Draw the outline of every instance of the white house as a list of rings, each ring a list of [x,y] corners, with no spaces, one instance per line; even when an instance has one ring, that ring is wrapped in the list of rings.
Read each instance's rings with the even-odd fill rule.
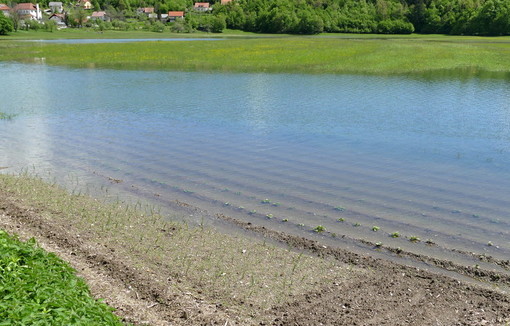
[[[51,10],[52,13],[59,13],[59,14],[63,12],[63,6],[62,2],[49,2],[48,6]]]
[[[22,19],[41,20],[42,18],[42,14],[38,4],[35,5],[31,3],[18,3],[14,8],[14,9],[20,17]]]

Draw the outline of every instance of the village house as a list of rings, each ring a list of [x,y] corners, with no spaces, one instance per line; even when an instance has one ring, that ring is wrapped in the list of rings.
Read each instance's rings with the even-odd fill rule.
[[[221,0],[221,5],[225,5],[231,2],[233,0]]]
[[[201,12],[205,12],[210,11],[213,9],[209,6],[211,5],[207,2],[196,2],[194,5],[193,9],[196,11]]]
[[[49,2],[48,6],[52,13],[56,13],[61,14],[63,11],[63,3],[61,2]]]
[[[107,15],[105,11],[96,11],[94,12],[93,12],[90,18],[90,20],[95,20],[110,21],[110,19]]]
[[[78,4],[77,4],[78,6],[84,8],[82,9],[88,10],[92,9],[92,3],[88,0],[79,0]]]
[[[179,19],[184,19],[184,11],[169,11],[168,14],[168,22],[174,22]]]
[[[14,7],[14,11],[19,15],[20,19],[25,20],[41,20],[42,18],[42,14],[38,4],[35,5],[31,3],[19,3]]]
[[[67,27],[65,21],[65,15],[61,13],[54,13],[56,14],[52,14],[48,19],[51,21],[54,21],[57,25],[58,28],[65,28]]]
[[[3,12],[4,15],[8,17],[10,14],[10,12],[11,8],[5,4],[0,4],[0,11]]]
[[[154,14],[154,8],[152,7],[147,7],[145,8],[137,8],[137,13],[140,14],[144,14],[148,16],[151,16],[149,15]]]

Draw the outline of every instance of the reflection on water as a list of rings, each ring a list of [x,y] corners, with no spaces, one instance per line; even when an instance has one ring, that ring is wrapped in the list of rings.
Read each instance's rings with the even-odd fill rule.
[[[441,79],[437,80],[387,77],[185,73],[181,72],[136,72],[101,70],[79,70],[0,63],[0,83],[5,86],[0,94],[1,111],[20,114],[12,121],[0,121],[0,166],[10,166],[10,172],[33,166],[40,173],[50,172],[63,180],[71,174],[77,176],[84,188],[108,182],[108,177],[124,180],[109,187],[122,196],[142,196],[170,208],[176,199],[202,208],[210,214],[221,213],[289,232],[308,232],[320,224],[332,233],[377,242],[418,252],[441,254],[442,248],[454,248],[506,258],[510,253],[510,135],[510,92],[507,81]],[[422,243],[411,243],[406,237],[421,237]],[[436,247],[424,245],[425,238],[440,245]],[[392,232],[400,232],[401,238],[388,237]]]

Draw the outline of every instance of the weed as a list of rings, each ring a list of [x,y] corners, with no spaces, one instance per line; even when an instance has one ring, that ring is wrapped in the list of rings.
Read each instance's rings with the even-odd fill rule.
[[[273,201],[272,206],[276,207],[280,206],[280,203],[278,202],[274,202]]]
[[[266,198],[266,199],[261,200],[261,203],[264,204],[269,204],[272,202],[270,200]]]
[[[11,120],[16,116],[18,115],[15,114],[10,114],[2,112],[0,112],[0,120]]]
[[[326,231],[326,228],[324,226],[320,225],[319,225],[315,227],[314,230],[315,232],[320,233]]]
[[[257,213],[257,211],[256,210],[252,210],[248,212],[249,215],[253,215]]]
[[[375,245],[376,248],[381,248],[383,244],[381,243],[383,242],[376,242]]]
[[[271,219],[273,218],[273,214],[266,214],[266,218]]]
[[[373,226],[372,229],[372,231],[376,232],[381,228],[377,226]]]
[[[338,206],[334,207],[334,210],[337,211],[344,211],[345,209],[345,208],[341,206]]]
[[[344,218],[340,218],[336,221],[340,222],[344,222],[346,220]]]
[[[290,221],[286,218],[282,220],[282,222],[286,222]]]
[[[397,231],[398,232],[394,232],[390,234],[390,237],[395,238],[396,238],[400,237],[400,233]]]
[[[353,224],[354,227],[358,227],[362,225],[361,224],[356,222],[356,223]]]
[[[419,237],[415,236],[411,236],[409,239],[409,241],[416,243],[416,242],[420,242],[421,240]]]
[[[486,244],[489,246],[493,246],[493,245],[492,241],[490,241]]]

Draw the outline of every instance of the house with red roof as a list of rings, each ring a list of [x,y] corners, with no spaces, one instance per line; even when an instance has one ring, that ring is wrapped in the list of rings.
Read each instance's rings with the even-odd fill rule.
[[[110,21],[110,19],[107,15],[105,11],[94,11],[91,16],[90,19],[91,20],[95,20]]]
[[[193,9],[196,11],[201,12],[205,12],[210,11],[213,9],[210,7],[210,3],[206,2],[195,2],[194,5]]]
[[[19,3],[14,7],[14,11],[19,15],[22,20],[27,20],[25,19],[34,20],[41,20],[42,18],[42,14],[41,12],[38,4],[26,3]]]
[[[169,11],[168,14],[168,22],[174,22],[178,19],[184,19],[184,11]]]
[[[221,5],[225,5],[231,2],[233,0],[221,0]]]
[[[5,4],[1,4],[0,2],[0,11],[3,12],[4,15],[8,17],[10,14],[10,12],[11,8]]]

